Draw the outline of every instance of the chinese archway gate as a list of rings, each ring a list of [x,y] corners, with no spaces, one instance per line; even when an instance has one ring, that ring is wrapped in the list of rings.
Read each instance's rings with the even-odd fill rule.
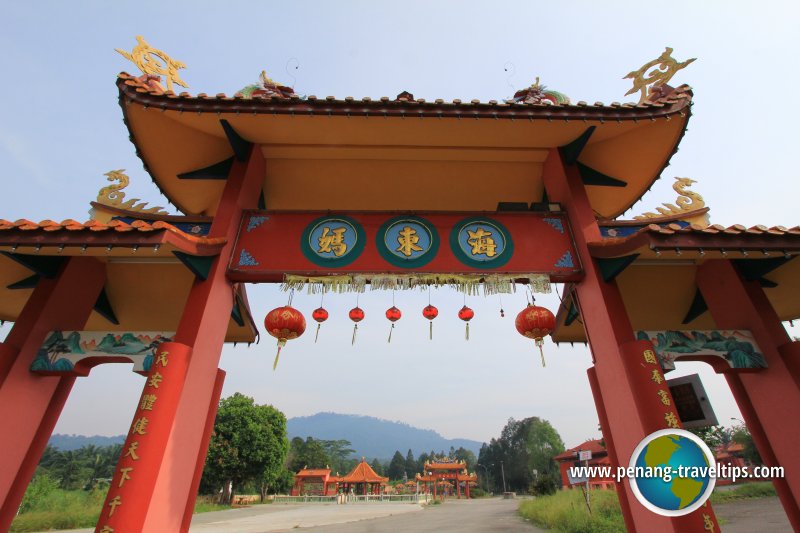
[[[423,484],[425,493],[432,493],[435,499],[441,495],[444,498],[445,490],[441,489],[442,486],[448,487],[452,486],[457,498],[461,498],[463,486],[463,494],[468,500],[470,497],[470,485],[477,485],[477,475],[468,473],[466,463],[462,461],[441,458],[433,461],[426,462],[423,468],[424,474],[417,474],[416,481]]]
[[[575,104],[534,84],[507,102],[426,102],[404,92],[395,99],[364,100],[302,97],[266,78],[233,97],[175,94],[150,73],[140,77],[118,75],[119,103],[134,146],[159,190],[184,214],[175,216],[123,199],[127,175],[115,170],[95,203],[93,221],[0,221],[0,318],[15,323],[0,349],[0,419],[7,430],[0,441],[0,530],[8,528],[75,379],[102,362],[131,361],[146,380],[96,531],[187,531],[224,378],[218,364],[223,342],[252,342],[258,333],[248,307],[244,282],[362,286],[371,283],[390,288],[423,284],[483,285],[497,289],[516,281],[544,289],[550,281],[569,284],[553,336],[556,341],[589,341],[594,359],[588,375],[612,465],[626,465],[637,442],[654,430],[680,426],[663,382],[658,332],[735,330],[747,332],[763,356],[757,360],[727,360],[701,350],[686,357],[706,360],[726,376],[765,464],[784,466],[786,477],[774,482],[792,525],[800,529],[800,461],[795,450],[800,438],[800,345],[789,338],[780,321],[800,317],[799,229],[707,225],[702,200],[687,189],[691,179],[675,183],[683,200],[637,220],[617,219],[647,192],[677,150],[691,113],[692,93],[688,86],[643,88],[640,104]],[[616,486],[629,530],[699,532],[718,525],[710,505],[677,519],[654,515],[636,500],[626,480]]]

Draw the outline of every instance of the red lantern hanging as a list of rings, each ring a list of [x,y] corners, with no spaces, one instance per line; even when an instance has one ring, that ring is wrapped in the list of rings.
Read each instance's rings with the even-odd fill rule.
[[[539,347],[543,366],[546,366],[542,347],[544,343],[543,338],[551,333],[555,327],[555,317],[551,311],[543,307],[530,304],[518,314],[515,321],[515,325],[518,332],[524,336],[535,340],[535,344]]]
[[[392,332],[395,326],[395,322],[399,320],[403,314],[397,307],[393,306],[387,310],[385,314],[387,319],[392,323],[391,326],[387,342],[391,342]]]
[[[306,328],[306,322],[303,313],[288,305],[271,310],[266,316],[264,322],[267,332],[278,340],[278,349],[273,366],[274,371],[276,368],[282,347],[286,345],[287,340],[292,340],[302,335]]]
[[[354,328],[351,345],[355,343],[358,324],[360,321],[364,319],[365,315],[364,311],[358,306],[350,310],[349,314],[349,318],[354,322]]]
[[[328,319],[329,315],[328,311],[320,306],[312,312],[312,317],[318,324],[316,331],[315,339],[315,343],[317,342],[318,338],[319,331],[322,323]]]
[[[474,316],[474,311],[470,308],[464,305],[458,313],[458,317],[466,323],[465,336],[466,340],[469,340],[469,322]]]
[[[438,315],[438,309],[434,306],[429,304],[423,309],[422,313],[425,318],[429,320],[429,337],[432,341],[432,331],[433,321]]]

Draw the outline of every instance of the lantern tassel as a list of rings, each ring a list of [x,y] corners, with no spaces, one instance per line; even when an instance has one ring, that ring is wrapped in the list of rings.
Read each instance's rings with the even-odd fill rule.
[[[283,346],[285,346],[286,342],[283,338],[278,341],[278,348],[274,362],[273,367],[273,371],[275,371],[277,366],[281,350]]]
[[[351,345],[354,345],[356,339],[357,329],[357,324],[354,324],[354,328]]]
[[[542,346],[543,346],[544,343],[542,338],[538,338],[535,342],[538,347],[540,351],[541,360],[542,364],[542,367],[546,367],[546,365]]]
[[[390,343],[391,341],[393,329],[394,329],[395,325],[393,322],[391,325],[389,334],[387,342]]]
[[[432,340],[433,322],[431,320],[429,323],[429,340]]]
[[[469,338],[469,324],[467,321],[465,331],[465,338],[468,342]]]
[[[321,325],[319,322],[316,330],[315,339],[315,343],[317,343],[319,332]]]

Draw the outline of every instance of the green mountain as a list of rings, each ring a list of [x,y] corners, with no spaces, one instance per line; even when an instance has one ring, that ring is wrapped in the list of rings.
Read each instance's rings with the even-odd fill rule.
[[[67,451],[76,450],[88,445],[92,445],[100,447],[110,446],[116,444],[120,444],[124,443],[125,435],[111,436],[103,436],[97,435],[91,436],[75,435],[53,434],[49,440],[48,444],[62,451]]]
[[[387,460],[398,450],[404,454],[410,448],[416,457],[421,453],[449,451],[451,446],[457,449],[461,447],[474,452],[477,457],[482,443],[477,441],[465,439],[446,439],[435,431],[428,429],[420,429],[401,422],[395,422],[367,416],[352,415],[323,412],[311,416],[290,418],[287,422],[287,429],[290,439],[297,437],[305,438],[310,436],[316,439],[329,440],[346,439],[352,443],[352,448],[356,450],[356,456],[375,457]]]

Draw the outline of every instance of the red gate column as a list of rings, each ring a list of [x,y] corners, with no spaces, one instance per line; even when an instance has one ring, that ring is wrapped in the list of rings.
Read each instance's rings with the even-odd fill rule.
[[[190,494],[197,494],[199,489],[205,462],[217,412],[226,373],[225,371],[218,369],[212,396],[210,400],[204,433],[200,448],[200,454],[197,459],[193,481],[190,490]],[[190,525],[194,507],[194,499],[191,497],[184,511],[184,515],[182,523],[181,530],[188,530]]]
[[[0,440],[0,498],[0,531],[8,530],[73,385],[75,377],[41,376],[31,372],[30,367],[45,339],[48,332],[54,330],[82,330],[105,283],[105,264],[91,257],[70,257],[65,263],[55,279],[41,278],[2,347],[0,367],[0,418],[4,425],[3,436]]]
[[[586,277],[576,285],[577,301],[593,356],[596,386],[603,393],[598,412],[605,412],[607,423],[602,429],[606,439],[613,443],[613,451],[608,450],[612,466],[627,466],[634,449],[645,436],[657,430],[680,425],[671,403],[668,388],[663,387],[663,375],[657,363],[650,363],[653,349],[649,342],[636,341],[621,295],[614,281],[605,282],[590,255],[587,243],[602,240],[598,224],[576,166],[566,166],[558,149],[551,149],[543,169],[544,185],[551,201],[560,202],[567,212],[574,235],[575,243]],[[622,483],[617,483],[617,491],[622,504],[628,530],[644,532],[707,532],[707,524],[719,529],[710,504],[684,517],[670,518],[655,514],[640,504],[631,491],[629,482],[626,478]],[[659,397],[660,389],[667,391]]]
[[[768,466],[783,466],[786,478],[773,481],[787,515],[795,530],[800,530],[800,459],[797,448],[800,441],[800,426],[796,422],[800,416],[800,392],[789,368],[781,354],[781,346],[788,348],[789,336],[758,283],[744,281],[732,263],[726,260],[710,260],[698,268],[697,283],[717,327],[721,329],[746,329],[751,331],[769,367],[752,373],[725,374],[764,463]]]
[[[180,383],[164,383],[162,387],[179,387],[179,394],[170,395],[170,402],[159,405],[160,424],[168,426],[168,440],[159,453],[141,456],[138,465],[145,471],[155,467],[157,474],[146,485],[137,485],[116,508],[112,517],[117,524],[142,523],[141,531],[155,533],[187,531],[183,521],[185,511],[194,505],[196,494],[193,490],[195,474],[199,461],[205,458],[204,440],[209,412],[209,402],[215,393],[218,366],[234,300],[233,287],[225,277],[243,210],[256,207],[265,175],[265,162],[258,145],[250,147],[246,162],[234,161],[212,224],[209,238],[224,238],[228,242],[213,264],[206,281],[195,280],[173,341],[191,348],[184,377]],[[105,525],[101,520],[96,528],[99,533]],[[121,459],[118,469],[127,467]],[[110,498],[106,502],[105,513],[111,503]]]

